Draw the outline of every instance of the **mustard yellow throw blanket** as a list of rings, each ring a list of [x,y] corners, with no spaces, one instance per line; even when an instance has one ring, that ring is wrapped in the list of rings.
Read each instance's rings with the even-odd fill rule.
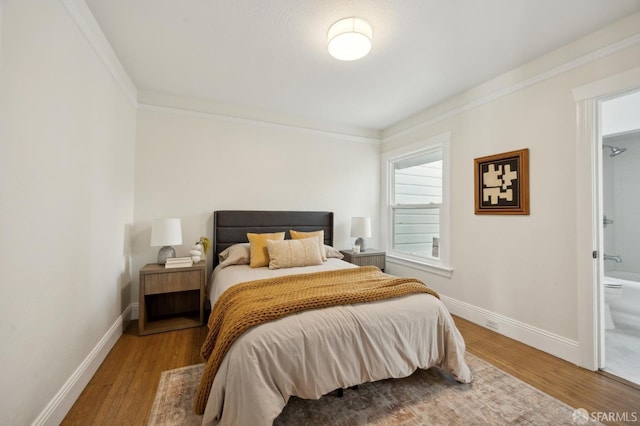
[[[296,275],[292,275],[252,281],[236,285],[224,292],[215,304],[208,321],[209,333],[201,349],[201,354],[206,363],[194,403],[196,414],[203,414],[206,406],[215,375],[227,351],[239,336],[251,327],[301,311],[343,305],[377,301],[418,293],[426,293],[439,297],[436,292],[417,279],[396,277],[383,273],[375,266],[363,267]]]

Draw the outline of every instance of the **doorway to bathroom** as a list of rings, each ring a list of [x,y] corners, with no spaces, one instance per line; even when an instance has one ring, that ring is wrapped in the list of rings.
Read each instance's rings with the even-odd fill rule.
[[[598,152],[600,156],[599,165],[599,212],[600,256],[599,279],[601,290],[599,333],[600,355],[599,366],[602,371],[640,385],[640,227],[637,222],[640,217],[640,90],[601,100],[599,111],[601,135]]]

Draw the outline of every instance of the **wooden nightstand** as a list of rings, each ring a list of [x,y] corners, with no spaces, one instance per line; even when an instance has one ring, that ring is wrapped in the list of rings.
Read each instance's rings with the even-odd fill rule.
[[[206,280],[206,261],[202,261],[190,267],[178,268],[166,268],[162,265],[153,263],[145,265],[140,271],[139,308],[139,334],[143,335],[204,325],[204,315]]]
[[[367,266],[371,265],[379,267],[383,272],[386,265],[386,252],[381,250],[375,249],[368,249],[364,252],[355,253],[351,250],[339,250],[344,256],[344,260],[359,266]]]

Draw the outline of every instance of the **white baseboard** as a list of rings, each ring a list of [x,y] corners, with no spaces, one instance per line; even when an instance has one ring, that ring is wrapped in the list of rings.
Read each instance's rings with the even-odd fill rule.
[[[579,345],[577,341],[571,340],[507,317],[446,296],[441,295],[441,299],[449,311],[453,314],[486,328],[492,329],[498,333],[580,366],[580,358]]]
[[[131,304],[118,318],[89,354],[35,420],[31,425],[59,425],[62,421],[77,399],[104,360],[123,332],[123,324],[130,320],[130,316],[132,309]]]
[[[577,342],[529,325],[446,296],[441,295],[441,299],[451,313],[481,326],[494,329],[494,331],[573,363],[579,364],[579,346]],[[45,408],[31,425],[59,425],[66,415],[119,338],[122,334],[124,325],[130,321],[138,318],[138,303],[132,303],[125,310]],[[498,328],[486,326],[491,321]]]

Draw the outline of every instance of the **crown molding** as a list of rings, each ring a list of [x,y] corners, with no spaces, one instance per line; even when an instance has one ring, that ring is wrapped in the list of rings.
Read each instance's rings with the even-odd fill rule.
[[[227,105],[223,106],[196,99],[176,98],[150,92],[139,93],[135,85],[129,77],[85,2],[81,0],[59,0],[98,56],[134,106],[142,110],[153,110],[258,126],[286,129],[358,142],[381,144],[393,141],[418,130],[432,125],[467,111],[564,73],[581,66],[634,46],[640,44],[640,33],[636,33],[623,39],[542,72],[536,74],[522,81],[484,95],[472,96],[475,90],[484,86],[489,87],[505,75],[498,77],[445,102],[455,102],[456,98],[462,101],[460,105],[447,108],[445,104],[437,105],[404,120],[381,131],[349,127],[309,121],[293,117],[285,117],[273,112],[244,109]],[[428,114],[439,107],[444,110],[428,119]],[[0,0],[0,29],[1,25],[3,0]],[[631,17],[629,21],[633,26],[637,17]],[[473,98],[465,103],[464,98]],[[526,65],[515,70],[525,69]]]
[[[114,51],[85,2],[81,0],[59,0],[71,18],[130,101],[132,105],[138,109],[161,111],[209,118],[224,121],[275,128],[283,128],[350,141],[381,144],[381,132],[374,130],[314,122],[293,117],[286,117],[273,112],[252,110],[226,105],[220,105],[197,99],[180,98],[153,92],[139,92],[123,67]]]
[[[119,85],[131,103],[137,107],[137,88],[129,77],[116,55],[90,10],[84,1],[80,0],[58,0],[62,5],[91,46],[96,54]]]
[[[445,111],[432,117],[391,134],[383,134],[382,143],[391,142],[403,136],[423,128],[431,126],[437,123],[477,107],[494,101],[500,98],[534,85],[546,80],[552,78],[589,63],[634,46],[640,44],[640,33],[636,34],[584,55],[543,72],[537,74],[518,83],[513,84]],[[413,117],[418,117],[422,114],[418,115]]]
[[[300,125],[284,123],[279,123],[274,121],[240,117],[236,115],[205,111],[201,108],[193,109],[183,106],[161,105],[154,103],[147,103],[143,100],[138,101],[138,109],[142,110],[169,113],[193,117],[239,124],[270,128],[290,130],[313,135],[319,135],[325,137],[329,137],[346,141],[374,144],[380,144],[381,140],[379,136],[373,136],[357,134],[351,132],[335,130],[328,130]]]

